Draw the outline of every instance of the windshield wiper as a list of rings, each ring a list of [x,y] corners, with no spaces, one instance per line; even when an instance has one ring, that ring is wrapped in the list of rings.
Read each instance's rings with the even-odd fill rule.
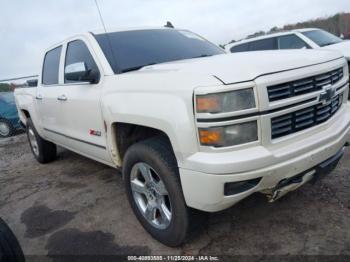
[[[158,63],[149,63],[144,65],[132,67],[121,70],[121,73],[124,73],[132,71],[136,71],[142,69],[144,67],[157,64]]]
[[[207,54],[203,54],[198,56],[192,57],[191,56],[192,59],[196,58],[200,58],[214,56],[212,55]]]
[[[322,47],[327,46],[329,46],[337,43],[339,42],[328,42],[330,43],[323,44]]]

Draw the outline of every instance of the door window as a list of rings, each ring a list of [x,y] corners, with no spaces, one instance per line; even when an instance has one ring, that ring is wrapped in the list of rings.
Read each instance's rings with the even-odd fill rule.
[[[296,49],[309,48],[309,46],[301,39],[297,36],[293,34],[291,35],[287,35],[278,37],[278,45],[279,49]]]
[[[230,49],[231,53],[240,52],[245,52],[249,51],[249,43],[245,44],[243,44],[235,46]]]
[[[88,48],[85,43],[81,40],[76,40],[71,42],[70,42],[67,47],[66,57],[65,64],[65,69],[68,66],[81,63],[84,63],[86,68],[87,72],[96,74],[100,74],[97,66]],[[79,82],[81,81],[76,81],[68,80],[65,74],[65,83],[70,83]]]
[[[47,52],[44,59],[42,82],[45,85],[51,85],[58,84],[59,80],[59,72],[60,58],[62,47],[63,46],[59,46],[59,47]]]
[[[276,42],[276,38],[266,38],[268,39],[257,40],[259,41],[250,42],[249,49],[249,51],[254,51],[269,50],[273,50],[277,49]]]

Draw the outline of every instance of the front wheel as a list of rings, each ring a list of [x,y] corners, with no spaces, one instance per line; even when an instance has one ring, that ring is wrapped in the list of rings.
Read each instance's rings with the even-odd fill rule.
[[[123,174],[128,199],[136,216],[145,229],[156,239],[166,245],[171,246],[177,246],[183,243],[186,238],[189,226],[189,211],[185,203],[180,182],[178,169],[175,157],[167,139],[161,137],[157,137],[144,141],[140,142],[130,147],[127,152],[124,159]]]
[[[16,237],[12,231],[6,223],[0,218],[0,261],[7,262],[24,262],[25,260],[22,249]]]

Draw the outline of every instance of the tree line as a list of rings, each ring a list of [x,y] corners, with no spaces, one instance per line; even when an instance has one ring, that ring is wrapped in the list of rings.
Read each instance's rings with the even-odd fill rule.
[[[247,36],[247,38],[251,38],[264,35],[291,30],[303,28],[318,28],[323,29],[335,35],[339,36],[343,35],[346,36],[350,35],[350,13],[338,13],[338,14],[328,17],[323,18],[319,18],[299,23],[286,25],[282,27],[278,27],[276,26],[272,28],[268,31],[259,31]],[[230,43],[236,42],[236,40],[232,40]]]
[[[0,83],[0,92],[8,92],[13,91],[13,90],[10,84],[4,83]]]

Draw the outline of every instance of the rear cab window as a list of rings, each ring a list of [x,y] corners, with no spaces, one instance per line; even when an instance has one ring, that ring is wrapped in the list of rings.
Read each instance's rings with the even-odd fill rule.
[[[42,83],[45,85],[55,85],[59,83],[59,76],[60,58],[62,49],[62,45],[47,52],[45,56],[44,61],[42,75]]]

